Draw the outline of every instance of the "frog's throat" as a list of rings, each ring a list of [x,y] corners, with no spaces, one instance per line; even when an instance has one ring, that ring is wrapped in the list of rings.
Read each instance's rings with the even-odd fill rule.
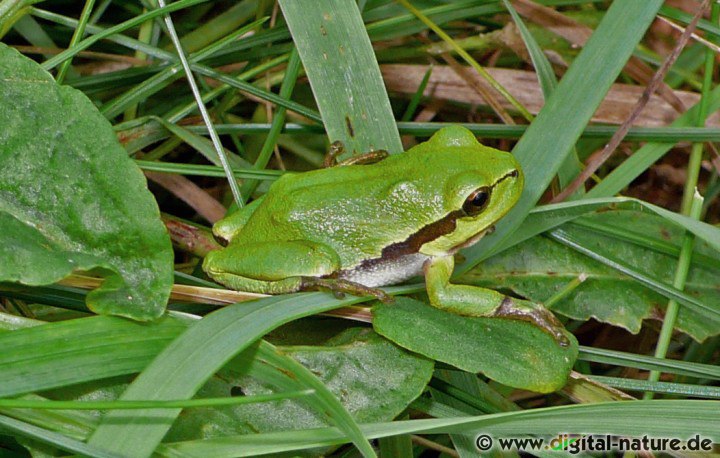
[[[485,236],[493,233],[495,229],[494,224],[482,230],[470,238],[463,242],[451,248],[448,252],[449,255],[452,255],[458,252],[460,250],[472,246]]]

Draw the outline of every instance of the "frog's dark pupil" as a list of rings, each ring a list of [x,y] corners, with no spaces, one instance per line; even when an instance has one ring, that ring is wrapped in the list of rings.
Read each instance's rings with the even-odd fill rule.
[[[477,207],[481,207],[486,203],[488,198],[488,194],[485,192],[480,192],[476,194],[472,201],[473,205]]]
[[[490,193],[488,188],[483,187],[473,192],[466,200],[463,206],[463,210],[469,215],[473,216],[478,214],[485,209],[490,197]]]

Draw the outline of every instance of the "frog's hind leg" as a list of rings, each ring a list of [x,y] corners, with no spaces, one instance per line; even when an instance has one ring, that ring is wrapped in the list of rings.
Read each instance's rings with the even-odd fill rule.
[[[450,284],[450,278],[455,264],[452,256],[439,256],[433,258],[424,265],[428,296],[432,305],[443,310],[463,316],[480,317],[499,317],[530,322],[554,337],[560,346],[568,346],[569,342],[563,326],[552,313],[541,305],[525,300],[517,299],[506,296],[496,291],[474,286]]]
[[[319,277],[332,275],[340,269],[340,259],[335,251],[323,244],[299,240],[297,241],[262,242],[243,244],[230,244],[227,248],[210,252],[204,260],[203,269],[214,280],[232,289],[246,291],[271,294],[280,294],[301,291],[304,277]]]
[[[217,282],[235,290],[272,294],[280,294],[308,290],[327,289],[337,293],[347,293],[359,296],[373,296],[384,302],[392,302],[392,297],[380,290],[342,279],[334,278],[340,269],[340,259],[336,252],[326,245],[309,241],[281,241],[231,245],[224,249],[211,252],[206,256],[203,266],[206,273]]]
[[[327,289],[335,293],[341,294],[346,293],[358,296],[372,296],[386,304],[393,303],[395,299],[383,291],[379,289],[366,286],[358,283],[343,279],[333,278],[303,277],[302,281],[301,290]]]

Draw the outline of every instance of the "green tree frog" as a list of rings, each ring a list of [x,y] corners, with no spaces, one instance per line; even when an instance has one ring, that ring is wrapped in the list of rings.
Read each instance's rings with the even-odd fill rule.
[[[567,343],[562,326],[550,312],[539,304],[511,297],[489,289],[450,283],[455,252],[474,243],[493,228],[493,224],[509,211],[521,196],[524,176],[512,155],[480,144],[468,129],[451,125],[440,130],[428,140],[402,153],[388,156],[376,152],[366,155],[373,163],[363,163],[363,155],[337,165],[309,172],[285,174],[273,184],[265,195],[216,224],[213,229],[216,236],[228,242],[226,248],[208,253],[202,267],[211,278],[232,289],[272,294],[279,294],[321,288],[361,295],[373,295],[384,301],[389,297],[377,287],[398,283],[417,275],[424,275],[430,304],[447,311],[468,316],[491,316],[530,321],[551,334],[562,345]]]

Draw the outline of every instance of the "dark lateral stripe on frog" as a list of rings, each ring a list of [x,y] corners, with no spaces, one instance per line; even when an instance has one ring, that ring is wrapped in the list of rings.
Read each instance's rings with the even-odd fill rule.
[[[463,210],[458,210],[450,213],[441,219],[423,228],[417,232],[409,236],[406,240],[389,245],[382,250],[380,257],[362,261],[359,265],[351,270],[370,270],[376,265],[401,258],[407,255],[418,253],[420,249],[424,244],[434,240],[455,230],[457,219],[466,215]]]
[[[403,241],[392,244],[384,248],[379,257],[365,260],[349,271],[362,271],[371,270],[377,265],[397,260],[407,255],[418,253],[421,247],[425,244],[454,231],[456,227],[456,219],[467,216],[464,210],[457,210],[450,213],[441,219],[421,229]],[[519,175],[517,170],[512,170],[496,181],[492,186],[493,187],[508,178],[515,178]],[[342,276],[342,272],[337,272],[329,276],[331,277]]]

